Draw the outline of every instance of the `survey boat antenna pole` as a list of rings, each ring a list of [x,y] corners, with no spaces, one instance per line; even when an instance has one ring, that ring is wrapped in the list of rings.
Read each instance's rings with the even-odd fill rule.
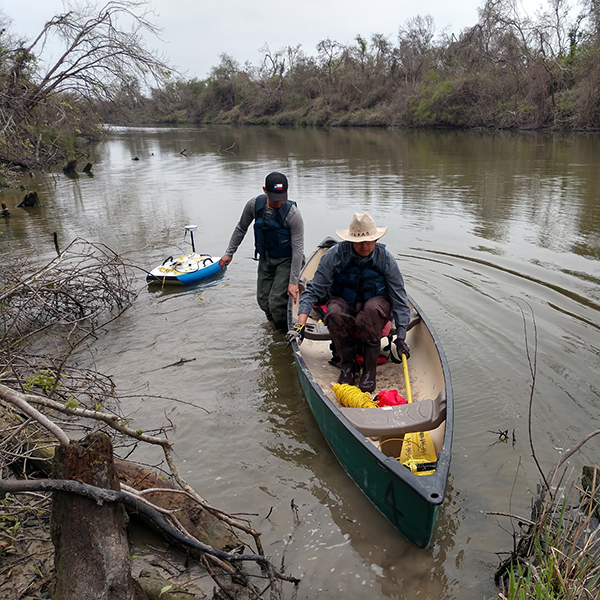
[[[195,248],[193,232],[197,229],[197,225],[189,225],[185,226],[185,228],[186,234],[189,230],[189,233],[190,231],[192,252],[195,253]]]

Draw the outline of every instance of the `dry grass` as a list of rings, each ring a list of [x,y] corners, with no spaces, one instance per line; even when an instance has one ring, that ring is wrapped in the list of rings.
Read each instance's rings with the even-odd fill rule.
[[[572,471],[567,475],[566,470],[554,487],[555,491],[553,495],[541,491],[534,505],[532,519],[521,534],[514,550],[508,559],[502,563],[496,574],[496,580],[502,590],[497,597],[502,600],[533,600],[550,599],[575,600],[600,598],[600,528],[598,519],[600,492],[600,476],[595,468],[587,468],[582,478],[575,478]]]

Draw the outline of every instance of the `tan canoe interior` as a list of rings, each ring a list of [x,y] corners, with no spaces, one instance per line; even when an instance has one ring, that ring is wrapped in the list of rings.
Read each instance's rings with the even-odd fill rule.
[[[422,320],[417,319],[417,323],[409,330],[406,340],[411,350],[411,355],[408,363],[413,403],[428,399],[433,400],[441,396],[445,404],[443,371],[433,338]],[[329,340],[311,339],[306,338],[298,349],[312,375],[323,391],[334,404],[342,408],[332,389],[339,376],[339,368],[328,363],[332,357]],[[406,392],[402,365],[389,361],[377,366],[377,388],[371,395],[374,399],[379,391],[395,389],[406,399]],[[386,435],[383,431],[381,435],[366,438],[388,455],[396,457],[400,456],[403,435]],[[300,284],[300,291],[304,289],[307,280],[313,277],[319,258],[327,249],[322,249],[305,267]],[[445,420],[430,431],[437,454],[441,451],[444,436]],[[314,312],[309,318],[307,325],[318,323],[318,317]],[[372,408],[370,409],[345,409],[348,410],[377,411],[385,409]],[[293,309],[293,318],[297,319],[297,302]]]

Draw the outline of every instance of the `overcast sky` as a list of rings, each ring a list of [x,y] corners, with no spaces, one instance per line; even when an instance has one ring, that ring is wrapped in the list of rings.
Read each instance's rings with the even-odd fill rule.
[[[257,66],[262,58],[259,49],[267,43],[273,52],[283,47],[300,45],[308,56],[317,56],[316,45],[326,38],[345,44],[353,42],[358,33],[368,40],[373,33],[383,34],[395,45],[399,26],[414,17],[432,15],[438,33],[444,29],[458,34],[464,28],[474,25],[478,18],[477,10],[484,0],[361,0],[248,0],[151,0],[150,4],[158,15],[152,20],[159,26],[164,44],[155,38],[148,41],[148,48],[162,52],[188,77],[206,78],[211,68],[219,64],[221,53],[227,53],[243,65],[247,60]],[[31,38],[39,32],[46,21],[64,10],[62,0],[0,0],[0,11],[12,20],[12,33]],[[538,6],[538,0],[525,0],[530,6]]]

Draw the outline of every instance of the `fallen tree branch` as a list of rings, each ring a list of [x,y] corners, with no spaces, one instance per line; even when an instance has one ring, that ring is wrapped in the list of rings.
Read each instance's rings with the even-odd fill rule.
[[[77,494],[94,500],[100,504],[107,502],[120,502],[126,506],[142,514],[154,522],[157,526],[171,537],[181,543],[204,553],[234,564],[241,562],[253,561],[266,568],[278,579],[298,584],[301,580],[283,574],[276,570],[270,560],[266,556],[255,554],[235,554],[219,550],[188,537],[170,525],[158,511],[136,498],[118,491],[97,487],[71,480],[50,480],[0,480],[0,494],[27,492],[65,492]]]
[[[187,359],[182,358],[178,361],[161,367],[163,369],[175,366],[180,366],[185,363],[195,361],[196,359],[197,358]]]
[[[163,447],[164,453],[172,474],[176,482],[196,500],[200,504],[205,508],[217,516],[226,523],[247,533],[253,537],[257,546],[257,549],[260,554],[264,553],[260,539],[260,532],[233,519],[223,512],[213,508],[205,502],[203,498],[199,496],[195,490],[181,477],[173,459],[171,447]]]
[[[26,474],[32,461],[40,472],[48,474],[48,462],[54,452],[48,452],[38,459],[40,444],[60,453],[70,443],[67,433],[74,427],[93,430],[88,424],[68,419],[57,420],[52,413],[99,422],[102,430],[111,429],[124,437],[160,446],[170,470],[168,485],[155,473],[119,472],[121,490],[93,487],[97,483],[57,472],[53,480],[8,481],[0,479],[0,493],[24,488],[60,494],[55,503],[77,502],[82,496],[100,502],[120,503],[187,553],[205,564],[209,561],[233,581],[247,586],[250,597],[258,598],[278,580],[298,583],[297,579],[282,575],[283,565],[278,572],[264,555],[259,532],[252,528],[249,520],[231,515],[206,503],[179,473],[166,427],[144,433],[134,428],[118,407],[123,397],[114,394],[114,381],[92,369],[78,369],[68,365],[75,348],[84,346],[90,349],[99,329],[121,316],[135,299],[130,268],[119,255],[104,246],[76,240],[55,259],[41,267],[35,267],[32,262],[15,259],[5,268],[0,269],[0,296],[4,309],[0,315],[0,412],[6,412],[8,428],[0,433],[0,442],[3,446],[0,467],[10,467],[17,475]],[[65,353],[34,355],[27,352],[28,346],[43,333],[67,344]],[[234,527],[254,537],[256,554],[242,554],[247,543],[235,537]],[[257,563],[263,575],[248,574],[241,564],[245,560]],[[251,577],[267,577],[268,583],[263,593],[250,581]],[[143,500],[139,491],[133,493],[133,485],[153,488]],[[214,569],[208,569],[225,595],[229,593]],[[98,324],[99,314],[117,312]],[[195,360],[183,358],[167,368]],[[102,408],[106,402],[115,403],[117,408]],[[182,488],[178,490],[159,489],[162,485]],[[88,486],[97,493],[81,493]],[[66,522],[71,518],[67,509]]]
[[[121,492],[147,505],[158,512],[162,514],[170,515],[174,519],[173,515],[179,511],[177,510],[171,510],[160,507],[143,498],[143,492],[139,492],[135,489],[121,482],[120,484]],[[181,526],[180,528],[189,536],[189,533]]]
[[[111,425],[117,430],[147,442],[160,445],[163,449],[172,477],[181,488],[180,492],[189,497],[202,508],[206,510],[228,526],[239,530],[251,536],[254,540],[258,553],[264,554],[259,532],[246,523],[234,518],[223,510],[214,507],[205,501],[181,476],[173,458],[171,448],[171,441],[134,432],[127,426],[121,426],[118,415],[80,408],[69,408],[58,402],[45,397],[31,394],[21,394],[0,383],[0,397],[8,401],[17,396],[26,406],[28,401],[37,403],[65,414],[99,420]],[[178,490],[170,490],[171,493]]]
[[[70,441],[68,437],[63,430],[44,415],[31,406],[27,400],[27,396],[13,390],[1,384],[0,385],[0,397],[11,403],[17,407],[39,423],[54,435],[62,445],[68,445]]]
[[[112,428],[119,432],[139,440],[153,444],[157,444],[166,447],[170,447],[172,443],[167,438],[160,438],[141,433],[139,430],[134,430],[123,423],[123,419],[116,414],[106,413],[89,409],[68,407],[61,403],[46,397],[35,394],[24,394],[17,392],[0,383],[0,397],[14,404],[13,400],[17,398],[26,403],[31,403],[38,404],[57,411],[67,415],[89,418],[104,422]]]
[[[514,514],[510,513],[495,511],[486,511],[486,515],[501,516],[508,517],[508,518],[516,520],[525,525],[531,526],[535,525],[534,521],[530,520]]]
[[[551,482],[560,466],[579,450],[584,444],[594,437],[600,434],[600,428],[587,435],[581,440],[570,450],[562,455],[550,472],[548,479]]]

